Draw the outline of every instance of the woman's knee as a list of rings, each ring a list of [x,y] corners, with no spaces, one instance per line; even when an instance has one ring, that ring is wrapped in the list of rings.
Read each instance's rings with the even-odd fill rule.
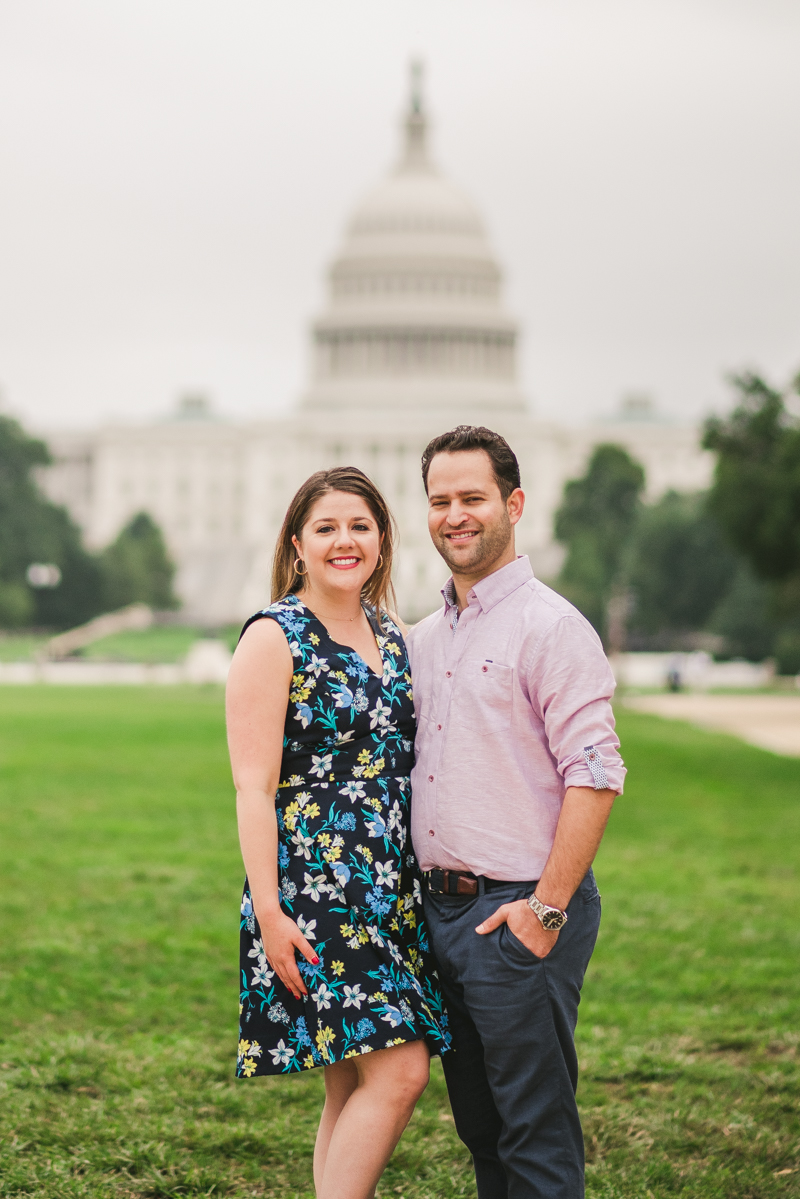
[[[405,1109],[414,1107],[428,1084],[430,1072],[430,1055],[424,1042],[411,1042],[404,1045],[385,1050],[361,1060],[365,1065],[369,1064],[369,1074],[393,1099],[397,1106]]]

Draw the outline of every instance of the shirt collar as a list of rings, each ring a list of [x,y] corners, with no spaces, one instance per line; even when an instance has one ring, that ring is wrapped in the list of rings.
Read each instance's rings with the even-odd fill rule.
[[[467,594],[468,604],[473,596],[486,613],[498,603],[534,577],[528,556],[519,554],[514,561],[480,580]],[[457,602],[454,581],[451,575],[442,589],[442,594],[445,602],[444,615],[448,615]]]

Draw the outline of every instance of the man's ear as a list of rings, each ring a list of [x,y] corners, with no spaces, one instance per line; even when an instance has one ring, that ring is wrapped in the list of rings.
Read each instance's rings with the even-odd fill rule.
[[[525,495],[521,488],[516,488],[509,496],[506,502],[509,518],[512,525],[516,525],[522,517],[525,503]]]

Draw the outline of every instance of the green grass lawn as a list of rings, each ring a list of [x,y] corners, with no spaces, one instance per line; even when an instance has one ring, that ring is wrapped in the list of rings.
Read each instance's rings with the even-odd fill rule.
[[[311,1150],[321,1094],[321,1074],[238,1083],[233,1077],[237,1004],[236,952],[241,878],[219,688],[6,688],[0,694],[0,1196],[52,1197],[197,1196],[311,1197]],[[622,710],[619,721],[631,784],[616,809],[596,867],[604,903],[603,929],[585,987],[579,1035],[583,1071],[580,1093],[587,1142],[588,1192],[592,1197],[768,1197],[800,1194],[800,985],[800,764],[714,735]],[[454,1133],[439,1068],[381,1184],[380,1195],[438,1199],[474,1195],[470,1164]]]
[[[144,630],[128,630],[100,639],[78,652],[78,657],[96,661],[156,663],[177,663],[184,659],[195,640],[210,635],[226,642],[233,651],[236,645],[240,630],[239,626],[228,626],[210,633],[199,628],[176,624],[156,625]],[[43,651],[50,638],[50,634],[16,633],[0,633],[0,662],[30,661]]]

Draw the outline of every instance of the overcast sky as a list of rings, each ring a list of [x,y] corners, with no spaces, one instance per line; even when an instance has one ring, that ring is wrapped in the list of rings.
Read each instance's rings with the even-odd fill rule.
[[[754,365],[781,383],[800,367],[800,2],[787,0],[112,0],[0,0],[0,379],[5,405],[36,428],[82,426],[108,419],[138,420],[165,413],[182,391],[203,389],[230,416],[268,415],[290,406],[305,385],[308,321],[323,302],[324,273],[351,208],[395,158],[410,57],[424,58],[436,160],[481,209],[506,276],[507,305],[521,322],[521,378],[534,412],[574,422],[613,411],[628,392],[647,392],[676,419],[695,418],[726,403],[725,372]]]

